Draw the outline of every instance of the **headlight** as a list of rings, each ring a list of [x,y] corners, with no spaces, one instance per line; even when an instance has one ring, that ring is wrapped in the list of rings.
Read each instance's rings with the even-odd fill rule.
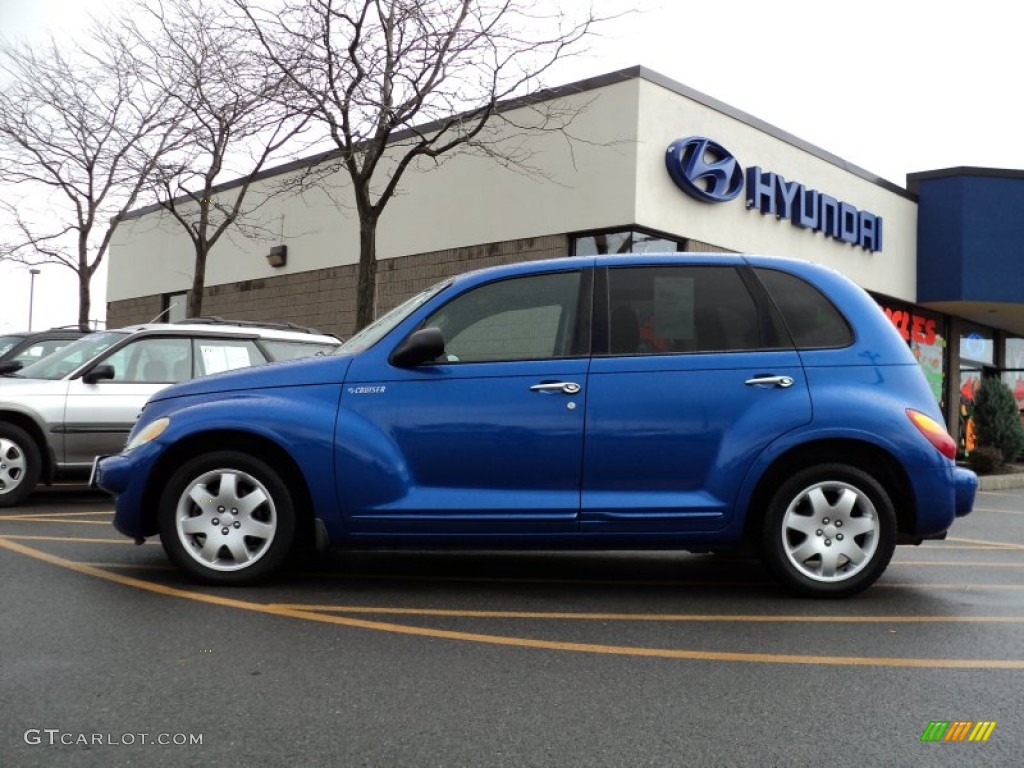
[[[171,422],[168,417],[162,417],[149,424],[133,436],[128,443],[125,449],[126,452],[145,444],[157,438],[162,435]]]

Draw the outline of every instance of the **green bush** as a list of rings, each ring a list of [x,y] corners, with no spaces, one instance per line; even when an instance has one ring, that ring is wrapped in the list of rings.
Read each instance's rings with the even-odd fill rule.
[[[975,395],[973,415],[977,445],[992,447],[1001,451],[1003,461],[1012,461],[1024,448],[1024,430],[1013,391],[997,377],[983,377]]]
[[[972,451],[967,458],[967,464],[974,471],[979,474],[988,474],[994,472],[1003,462],[1003,458],[1002,451],[998,448],[987,446],[981,446]]]

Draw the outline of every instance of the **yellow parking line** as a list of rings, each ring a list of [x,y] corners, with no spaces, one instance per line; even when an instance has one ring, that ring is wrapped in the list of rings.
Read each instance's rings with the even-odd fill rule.
[[[956,537],[949,537],[947,541],[958,543],[962,543],[978,545],[985,545],[1003,549],[1020,550],[1024,550],[1024,544],[1019,544],[1012,542],[995,542],[988,540],[981,540],[972,538]]]
[[[176,567],[172,565],[166,565],[139,563],[119,563],[105,562],[73,561],[85,565],[98,568],[111,569],[142,570],[177,571]]]
[[[58,519],[27,516],[22,517],[8,518],[0,518],[0,522],[21,522],[44,523],[50,523],[70,525],[103,525],[109,527],[112,525],[110,520],[77,520]]]
[[[964,562],[942,561],[904,560],[892,560],[890,565],[907,566],[933,566],[956,567],[1000,568],[1024,568],[1024,562],[1007,563],[993,562]]]
[[[51,541],[66,543],[94,543],[117,544],[135,544],[134,540],[126,538],[102,538],[70,537],[35,535],[24,535],[2,534],[0,540]],[[145,543],[150,544],[155,542],[148,539]]]
[[[1024,589],[1024,583],[1012,583],[1008,584],[996,583],[958,583],[954,582],[944,583],[929,583],[891,582],[877,582],[870,589],[888,588],[905,589],[954,590],[997,589]]]
[[[1024,511],[1012,510],[998,509],[994,508],[974,507],[974,512],[990,512],[1007,514],[1018,515],[1024,515]]]
[[[149,582],[76,562],[0,537],[0,547],[85,575],[167,596],[276,616],[397,634],[453,640],[510,647],[636,657],[644,657],[683,660],[845,666],[874,666],[916,668],[969,669],[1003,669],[1024,670],[1024,659],[959,659],[835,656],[817,656],[801,654],[771,654],[732,652],[714,652],[684,649],[653,648],[556,641],[426,628],[324,614],[212,595]]]
[[[1011,624],[1024,623],[1024,616],[990,616],[972,617],[950,616],[826,616],[723,614],[657,614],[495,611],[405,608],[317,604],[275,603],[269,607],[280,607],[303,611],[362,614],[428,616],[462,618],[541,619],[596,621],[670,622],[798,623],[1007,623]]]
[[[9,520],[16,520],[26,518],[55,518],[102,515],[113,515],[113,510],[99,510],[97,511],[59,512],[50,513],[38,512],[21,513],[9,516],[0,515],[0,521]]]

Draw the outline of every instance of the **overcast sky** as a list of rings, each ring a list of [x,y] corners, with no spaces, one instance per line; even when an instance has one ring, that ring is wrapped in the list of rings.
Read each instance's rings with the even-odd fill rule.
[[[862,0],[856,3],[830,3],[817,0],[724,0],[594,0],[599,12],[635,8],[639,11],[613,23],[592,41],[589,55],[566,63],[547,84],[556,85],[639,63],[757,117],[902,187],[907,173],[963,165],[1024,169],[1024,109],[1019,89],[1024,5],[1004,0],[974,0],[970,3],[947,0]],[[77,28],[83,21],[84,8],[101,9],[103,2],[76,0],[0,0],[0,34],[38,34]],[[70,270],[49,266],[36,279],[34,328],[76,322],[76,291]],[[25,328],[28,321],[29,274],[25,268],[0,265],[0,331]],[[94,310],[102,316],[105,274],[93,281]],[[126,0],[105,0],[108,7],[124,6]]]

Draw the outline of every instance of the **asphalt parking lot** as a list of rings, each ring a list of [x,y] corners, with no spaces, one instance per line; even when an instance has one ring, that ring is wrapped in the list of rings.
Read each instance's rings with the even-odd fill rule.
[[[900,549],[878,585],[848,601],[813,601],[789,597],[751,560],[674,553],[332,553],[296,565],[285,577],[261,588],[197,589],[170,567],[158,542],[137,546],[112,530],[110,500],[72,487],[37,493],[26,507],[0,511],[0,577],[4,581],[0,633],[0,764],[7,766],[98,765],[581,766],[1021,766],[1024,740],[1024,489],[982,492],[973,515],[957,523],[947,541]]]

